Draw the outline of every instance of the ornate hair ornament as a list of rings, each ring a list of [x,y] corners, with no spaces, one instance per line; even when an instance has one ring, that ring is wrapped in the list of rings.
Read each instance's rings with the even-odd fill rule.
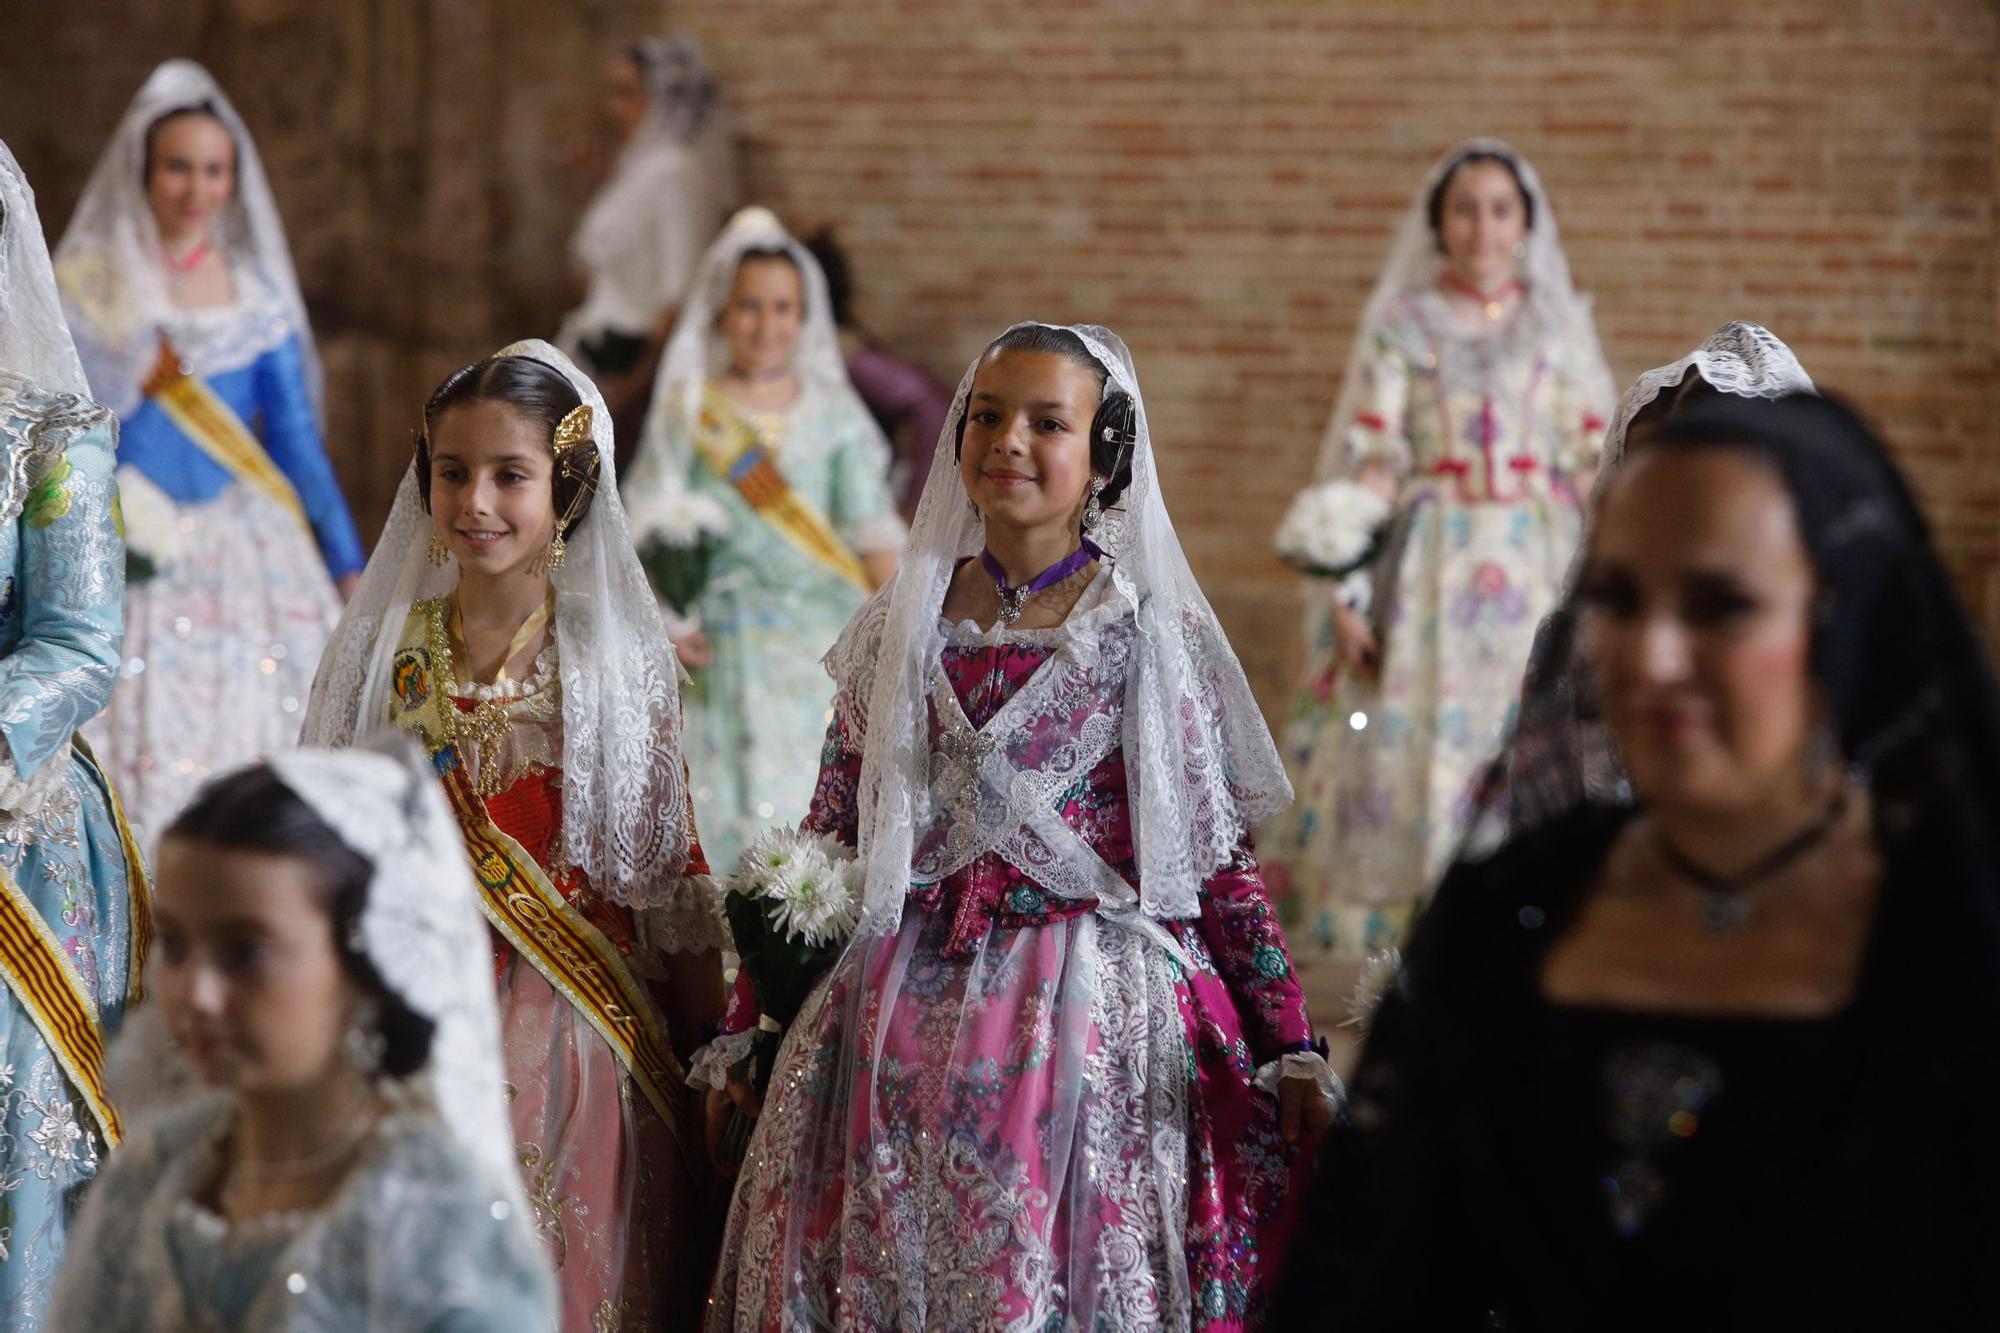
[[[560,461],[576,446],[592,443],[593,412],[590,403],[581,403],[562,418],[556,427],[552,443],[553,452]]]
[[[575,494],[558,520],[556,531],[546,552],[544,568],[551,571],[562,567],[566,554],[566,534],[576,521],[595,490],[597,469],[594,450],[587,451],[583,448],[594,443],[592,432],[593,410],[588,402],[580,404],[564,416],[555,429],[551,447],[560,474],[580,481]]]

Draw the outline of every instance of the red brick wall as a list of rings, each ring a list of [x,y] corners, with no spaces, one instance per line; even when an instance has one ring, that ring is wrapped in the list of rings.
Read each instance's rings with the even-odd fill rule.
[[[1726,317],[1756,318],[1787,338],[1822,384],[1856,395],[1880,418],[1930,501],[1949,557],[1990,628],[2000,632],[2000,457],[1990,424],[1999,405],[2000,10],[1980,1],[1521,0],[1479,7],[1456,1],[1139,0],[689,0],[670,9],[705,40],[743,125],[748,175],[758,194],[792,219],[838,221],[854,257],[865,320],[948,378],[999,326],[1023,316],[1104,321],[1134,344],[1177,525],[1267,704],[1278,701],[1293,667],[1296,584],[1267,554],[1268,531],[1310,469],[1359,308],[1408,193],[1436,153],[1470,132],[1507,136],[1534,159],[1552,191],[1579,284],[1595,293],[1607,354],[1621,379],[1678,354]],[[333,448],[366,516],[386,505],[418,400],[442,369],[514,335],[551,329],[567,295],[561,241],[582,203],[582,179],[566,166],[611,43],[654,24],[663,7],[624,0],[399,3],[219,0],[174,7],[107,2],[29,7],[35,63],[1,56],[0,123],[60,220],[121,104],[154,59],[181,50],[212,62],[261,134],[337,384]]]

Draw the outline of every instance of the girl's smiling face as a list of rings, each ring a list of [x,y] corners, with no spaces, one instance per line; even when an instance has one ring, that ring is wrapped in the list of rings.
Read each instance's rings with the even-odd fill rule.
[[[763,378],[781,374],[790,367],[804,320],[804,286],[799,269],[786,258],[751,255],[739,263],[719,324],[728,349],[733,370],[747,378]]]
[[[464,570],[491,576],[524,570],[545,553],[557,527],[553,493],[554,458],[545,428],[513,406],[498,400],[477,400],[446,409],[431,426],[429,497],[435,532]]]
[[[173,116],[154,127],[149,142],[149,167],[144,187],[162,239],[173,244],[206,232],[232,197],[235,185],[235,145],[227,129],[215,118],[202,112]]]
[[[967,402],[959,462],[963,486],[989,525],[1027,530],[1059,524],[1076,526],[1092,474],[1089,432],[1102,397],[1101,376],[1058,353],[1021,349],[1003,349],[990,355],[977,370]]]

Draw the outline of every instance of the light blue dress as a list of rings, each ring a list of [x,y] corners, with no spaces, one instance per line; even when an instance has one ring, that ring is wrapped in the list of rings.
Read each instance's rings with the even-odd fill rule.
[[[515,1216],[457,1139],[427,1112],[414,1110],[383,1120],[366,1152],[325,1207],[235,1233],[197,1201],[217,1172],[216,1150],[234,1115],[228,1099],[212,1096],[171,1112],[136,1133],[114,1158],[91,1196],[51,1316],[51,1326],[95,1333],[143,1333],[166,1329],[318,1333],[547,1333],[555,1327],[554,1284],[528,1219]]]
[[[53,936],[95,1007],[107,1038],[119,1023],[131,991],[136,909],[143,914],[143,880],[135,884],[105,778],[71,739],[80,726],[104,707],[119,664],[124,556],[114,517],[114,422],[107,411],[76,396],[45,394],[12,373],[0,369],[0,417],[8,468],[0,511],[0,773],[0,863]],[[40,1329],[81,1186],[96,1174],[105,1146],[103,1135],[35,1022],[10,988],[0,1000],[0,1329]]]
[[[720,872],[732,870],[745,844],[770,825],[796,827],[808,811],[830,715],[832,686],[819,661],[866,597],[862,590],[792,544],[705,463],[678,422],[670,426],[671,457],[687,456],[686,486],[714,498],[728,511],[732,529],[713,563],[697,615],[713,655],[683,692],[685,749],[697,820],[710,864]],[[801,377],[800,395],[783,414],[738,411],[755,427],[790,488],[809,502],[856,552],[900,549],[903,532],[887,483],[889,451],[872,417],[851,389]]]

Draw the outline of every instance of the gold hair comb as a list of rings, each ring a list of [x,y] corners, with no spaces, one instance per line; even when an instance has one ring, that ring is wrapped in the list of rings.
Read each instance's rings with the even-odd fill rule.
[[[553,453],[560,459],[573,448],[591,442],[593,414],[590,404],[582,403],[568,413],[558,424],[555,430],[552,446]]]

